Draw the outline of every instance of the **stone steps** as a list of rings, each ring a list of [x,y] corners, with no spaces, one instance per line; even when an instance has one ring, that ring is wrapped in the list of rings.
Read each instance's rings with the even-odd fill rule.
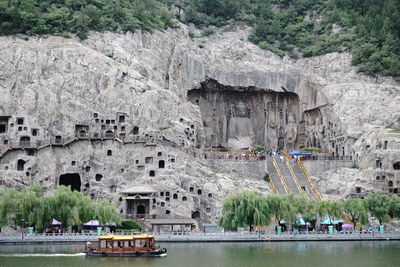
[[[283,160],[279,159],[276,158],[276,161],[280,169],[286,184],[290,191],[294,194],[298,194],[299,192],[299,191],[296,184],[288,167],[286,163],[286,159],[284,157]]]
[[[293,169],[296,176],[302,188],[303,187],[304,187],[306,192],[310,199],[316,199],[316,197],[309,185],[309,184],[300,167],[297,162],[292,164]]]
[[[286,190],[285,190],[283,185],[281,181],[274,165],[273,166],[272,158],[268,157],[266,161],[267,163],[267,169],[270,176],[271,181],[274,185],[279,194],[286,194]]]

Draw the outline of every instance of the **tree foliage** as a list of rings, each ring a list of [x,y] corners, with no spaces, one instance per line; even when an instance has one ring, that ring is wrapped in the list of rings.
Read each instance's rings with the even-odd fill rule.
[[[134,229],[140,231],[142,230],[142,228],[137,222],[130,220],[123,220],[125,221],[121,221],[120,225],[118,225],[118,228],[121,229],[128,230],[132,230]]]
[[[372,215],[376,217],[381,225],[384,221],[385,222],[389,221],[390,217],[389,216],[389,198],[384,193],[380,191],[376,191],[368,196],[367,201],[368,208]]]
[[[159,0],[116,0],[114,1],[104,0],[25,0],[21,1],[17,0],[0,0],[0,34],[5,35],[20,33],[31,35],[38,34],[51,34],[69,32],[75,33],[82,38],[86,37],[89,30],[106,31],[120,31],[124,32],[129,31],[133,32],[137,29],[149,30],[156,29],[164,29],[175,26],[172,13],[168,9],[164,2]]]
[[[251,191],[244,191],[239,194],[232,194],[225,199],[223,205],[223,215],[220,221],[220,225],[227,228],[232,228],[249,226],[251,230],[253,226],[264,226],[269,224],[271,216],[268,204],[262,196],[258,193]]]
[[[400,1],[395,0],[230,0],[62,0],[0,0],[0,36],[21,33],[30,35],[39,34],[62,34],[70,32],[86,39],[89,30],[127,32],[139,29],[148,30],[175,27],[174,16],[170,10],[174,6],[185,10],[185,23],[191,23],[207,29],[210,25],[219,26],[225,25],[231,20],[243,21],[254,27],[250,40],[261,47],[282,56],[286,54],[294,58],[316,56],[332,52],[351,51],[353,64],[358,66],[358,70],[369,75],[390,75],[400,80]]]
[[[95,203],[88,197],[77,191],[71,191],[71,187],[60,186],[54,191],[53,195],[45,196],[43,188],[39,187],[28,187],[21,191],[13,189],[4,189],[0,191],[0,226],[9,225],[16,227],[34,226],[37,230],[42,230],[46,227],[51,226],[51,220],[54,218],[60,221],[66,226],[81,225],[86,222],[93,219],[97,219],[103,224],[112,222],[119,223],[120,219],[117,213],[116,205],[105,200],[101,200]]]
[[[244,21],[255,27],[249,39],[263,48],[282,56],[286,53],[290,56],[296,58],[300,56],[308,57],[321,55],[332,52],[338,52],[350,50],[353,56],[353,64],[357,65],[360,71],[370,75],[380,74],[393,76],[400,79],[400,10],[400,2],[396,0],[384,0],[380,1],[372,0],[267,0],[186,0],[187,22],[191,22],[201,27],[212,25],[220,26],[225,24],[230,18]]]
[[[343,204],[343,210],[346,216],[350,219],[353,224],[354,228],[356,227],[357,223],[360,223],[364,225],[368,223],[368,209],[366,203],[362,199],[358,199],[350,198],[351,199],[346,199]]]
[[[387,221],[391,218],[400,217],[400,198],[397,196],[388,197],[380,191],[375,192],[371,194],[365,199],[358,199],[350,198],[345,200],[335,201],[324,200],[320,201],[316,200],[310,200],[304,195],[276,195],[272,194],[265,197],[258,193],[250,191],[244,191],[238,194],[231,194],[224,200],[222,217],[220,221],[220,226],[228,228],[262,226],[268,225],[273,218],[279,226],[285,220],[285,224],[291,228],[297,224],[300,217],[307,222],[315,222],[317,214],[323,218],[328,217],[331,222],[335,219],[343,218],[352,223],[355,228],[358,223],[364,225],[368,224],[368,213],[377,218],[380,224]]]
[[[342,216],[343,212],[343,206],[341,202],[334,201],[322,200],[317,205],[317,211],[319,215],[323,217],[326,216],[328,217],[330,221],[333,221],[333,218],[339,218]]]
[[[400,197],[396,196],[398,195],[394,195],[390,198],[389,203],[389,216],[392,218],[400,218]]]

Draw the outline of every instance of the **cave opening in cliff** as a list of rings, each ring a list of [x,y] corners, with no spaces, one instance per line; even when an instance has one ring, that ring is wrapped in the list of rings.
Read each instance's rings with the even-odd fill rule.
[[[397,162],[393,164],[393,169],[396,170],[400,170],[400,162]]]
[[[263,89],[252,86],[248,87],[232,86],[223,85],[212,79],[207,79],[197,88],[188,91],[187,98],[193,104],[199,106],[201,113],[203,127],[205,134],[205,148],[213,148],[242,149],[251,147],[255,145],[261,145],[268,149],[275,149],[279,147],[288,150],[297,148],[305,145],[306,138],[298,138],[299,134],[306,134],[298,132],[300,128],[299,125],[303,120],[303,113],[301,113],[299,96],[295,93],[277,88],[277,90]]]
[[[0,116],[0,133],[4,133],[7,132],[7,128],[9,117],[5,116]]]
[[[81,179],[79,174],[77,173],[66,173],[68,174],[64,174],[60,175],[59,181],[59,185],[70,186],[72,190],[79,191],[80,193],[81,189]]]
[[[17,169],[18,171],[22,171],[24,170],[24,166],[26,162],[27,161],[25,161],[21,159],[20,158],[17,162]]]

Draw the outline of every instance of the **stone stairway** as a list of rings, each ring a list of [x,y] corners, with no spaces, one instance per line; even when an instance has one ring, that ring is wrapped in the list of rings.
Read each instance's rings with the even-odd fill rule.
[[[305,190],[305,191],[310,199],[317,199],[317,198],[309,184],[306,177],[305,176],[297,162],[293,162],[291,165],[298,180],[303,190]]]
[[[279,159],[281,158],[276,158],[276,161],[281,171],[283,177],[285,181],[287,186],[292,193],[293,194],[298,194],[299,192],[299,190],[289,169],[289,168],[286,163],[286,158],[283,158],[283,160]]]
[[[285,194],[287,193],[280,179],[276,169],[274,165],[271,157],[268,157],[266,161],[267,163],[267,168],[270,178],[271,181],[275,187],[279,194]]]

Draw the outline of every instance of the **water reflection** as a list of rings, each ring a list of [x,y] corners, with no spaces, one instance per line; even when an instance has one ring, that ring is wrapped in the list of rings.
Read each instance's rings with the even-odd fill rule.
[[[168,249],[168,256],[156,258],[124,258],[76,256],[72,257],[62,256],[49,257],[44,255],[32,257],[26,254],[37,253],[43,253],[47,254],[58,253],[75,254],[81,252],[82,244],[7,245],[0,245],[0,266],[94,266],[98,267],[123,266],[187,266],[191,267],[204,266],[286,266],[364,266],[400,266],[400,258],[398,252],[400,248],[400,241],[372,241],[352,242],[347,241],[343,242],[285,242],[263,243],[159,243]],[[24,258],[16,255],[16,254],[25,254]]]

